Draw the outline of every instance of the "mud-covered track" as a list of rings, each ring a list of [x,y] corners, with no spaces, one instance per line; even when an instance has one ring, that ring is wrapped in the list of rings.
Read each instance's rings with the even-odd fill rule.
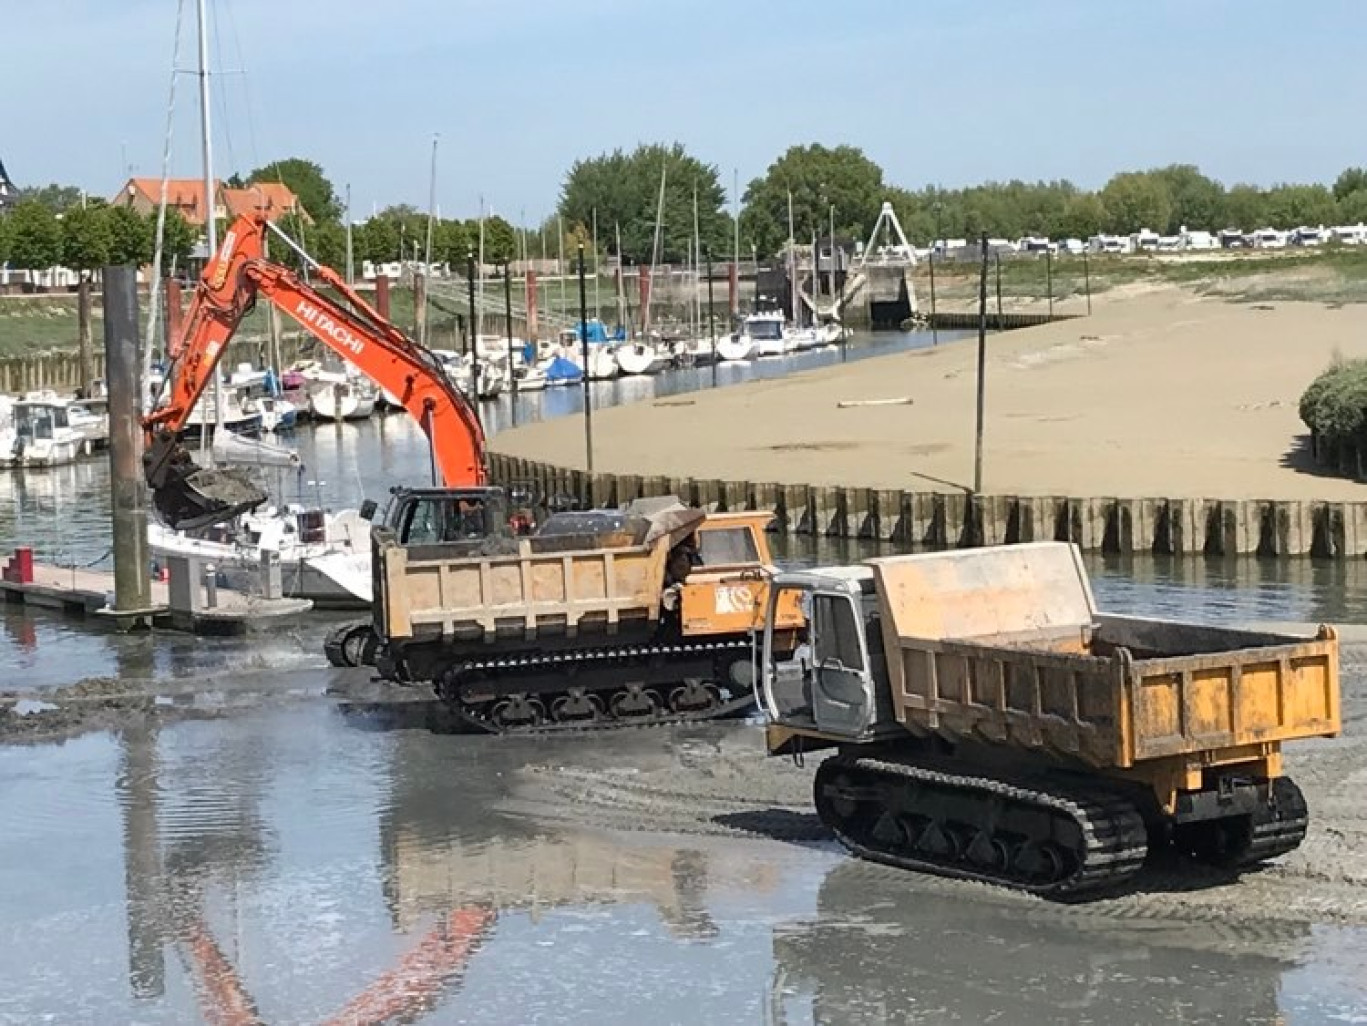
[[[960,773],[909,761],[841,754],[824,761],[815,775],[814,790],[818,814],[847,848],[862,857],[901,868],[1002,885],[1051,898],[1072,898],[1117,891],[1140,870],[1148,853],[1148,836],[1141,813],[1127,796],[1101,788],[1045,788],[1037,781],[1017,781]]]

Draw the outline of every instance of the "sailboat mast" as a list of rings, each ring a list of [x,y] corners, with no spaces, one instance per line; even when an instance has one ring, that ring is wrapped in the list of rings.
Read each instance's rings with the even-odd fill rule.
[[[625,304],[624,265],[619,222],[614,222],[615,245],[617,260],[616,286],[617,290],[618,324],[629,337],[630,333],[627,323],[627,313]]]
[[[595,319],[601,320],[600,286],[601,282],[600,263],[600,253],[598,239],[598,230],[597,211],[596,206],[592,210],[592,233],[593,255]]]
[[[212,259],[217,250],[217,234],[215,218],[215,196],[213,171],[208,41],[207,0],[197,0],[199,98],[200,102],[204,198],[206,233],[207,259]],[[226,418],[224,406],[224,391],[221,366],[216,364],[213,379],[214,388],[215,432],[223,425]],[[201,416],[201,451],[207,450],[210,431]]]
[[[436,177],[439,134],[433,134],[429,181],[429,204],[425,240],[422,298],[423,308],[418,319],[421,330],[419,342],[425,347],[428,342],[428,319],[427,300],[429,279],[432,257],[433,239],[436,204]]]
[[[788,272],[791,312],[794,327],[798,327],[798,316],[794,226],[792,193],[789,189],[787,194],[789,231],[788,244]]]
[[[665,195],[668,161],[667,156],[662,165],[661,181],[655,221],[655,228],[650,269],[653,278],[654,267],[659,259],[661,234],[663,222],[663,207]],[[647,293],[645,308],[642,312],[642,335],[648,331],[651,324],[651,311],[653,304],[654,290],[653,282]]]
[[[693,240],[692,244],[693,258],[693,276],[694,282],[692,307],[695,339],[701,333],[701,323],[702,319],[700,294],[701,274],[701,261],[699,215],[697,188],[695,183],[693,191]]]

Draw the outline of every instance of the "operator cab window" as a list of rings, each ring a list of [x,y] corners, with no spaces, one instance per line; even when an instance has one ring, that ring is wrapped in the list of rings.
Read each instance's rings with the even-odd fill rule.
[[[710,529],[697,532],[702,566],[729,566],[759,563],[759,555],[754,536],[749,526]]]
[[[432,545],[483,539],[489,534],[484,503],[475,499],[461,498],[432,497],[414,499],[400,537],[405,545]]]
[[[856,612],[853,602],[846,596],[819,594],[813,597],[813,614],[816,637],[815,663],[820,667],[833,663],[844,669],[858,672],[864,670],[864,660],[861,650]]]

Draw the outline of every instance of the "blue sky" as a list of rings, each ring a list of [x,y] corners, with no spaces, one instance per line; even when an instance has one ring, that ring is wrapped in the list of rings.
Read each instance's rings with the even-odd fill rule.
[[[645,141],[678,141],[744,186],[790,143],[859,145],[901,186],[968,184],[992,178],[1066,178],[1097,187],[1115,170],[1191,161],[1225,182],[1331,181],[1344,165],[1367,162],[1359,121],[1367,102],[1367,66],[1354,55],[1362,36],[1361,7],[1347,0],[1288,3],[1247,0],[977,0],[972,4],[894,0],[209,0],[215,30],[210,60],[226,73],[216,83],[216,167],[222,175],[294,154],[318,160],[337,184],[350,183],[357,216],[396,201],[425,206],[432,135],[440,132],[438,202],[446,216],[472,215],[480,199],[508,218],[535,222],[553,209],[564,172],[574,158]],[[59,180],[110,195],[125,179],[124,159],[140,174],[159,175],[177,0],[7,0],[0,24],[0,157],[21,186]],[[195,79],[178,81],[173,173],[194,175],[198,169]],[[194,63],[193,0],[187,0],[181,64]]]

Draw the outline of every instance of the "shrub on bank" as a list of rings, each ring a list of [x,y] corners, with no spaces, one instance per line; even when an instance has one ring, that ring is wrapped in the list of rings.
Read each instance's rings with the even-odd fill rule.
[[[1335,468],[1343,475],[1362,478],[1364,458],[1367,453],[1367,360],[1336,360],[1307,387],[1300,400],[1299,407],[1300,418],[1311,431],[1314,456],[1320,465]]]

